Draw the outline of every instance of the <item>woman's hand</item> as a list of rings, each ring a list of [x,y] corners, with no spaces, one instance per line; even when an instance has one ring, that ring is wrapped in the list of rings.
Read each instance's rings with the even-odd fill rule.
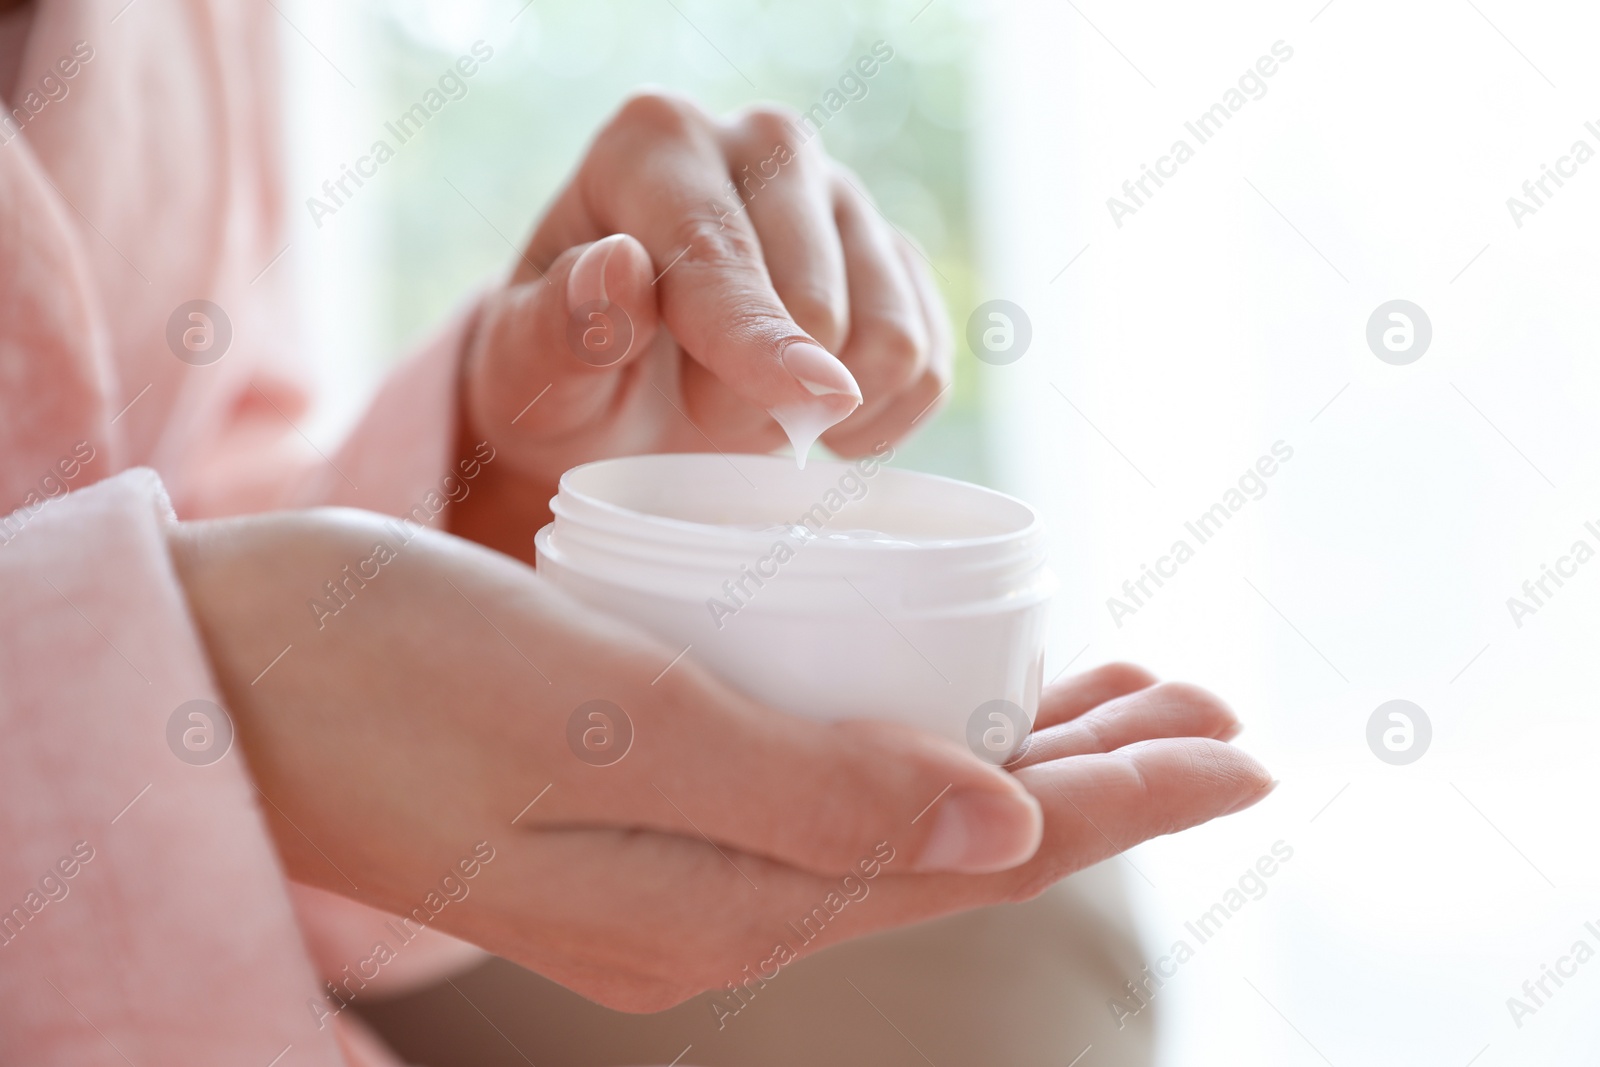
[[[1219,702],[1192,687],[1156,686],[1134,668],[1106,668],[1049,690],[1031,749],[1009,774],[947,742],[887,723],[818,723],[754,705],[665,648],[568,600],[523,566],[462,540],[350,511],[292,512],[178,527],[172,550],[289,875],[477,943],[612,1006],[650,1011],[770,965],[780,943],[794,956],[850,936],[973,906],[1027,897],[1069,873],[1152,836],[1191,826],[1252,803],[1271,786],[1260,766],[1223,742],[1237,723]]]
[[[452,525],[457,531],[531,559],[531,539],[563,470],[594,459],[656,451],[768,452],[786,440],[780,421],[802,436],[822,432],[826,445],[847,457],[902,438],[942,397],[950,380],[952,348],[942,306],[919,253],[894,231],[845,169],[828,158],[795,115],[760,107],[722,123],[679,97],[649,92],[632,98],[599,133],[573,178],[536,229],[507,286],[488,297],[463,369],[463,440],[489,440],[505,462],[490,474],[495,486],[463,507]]]

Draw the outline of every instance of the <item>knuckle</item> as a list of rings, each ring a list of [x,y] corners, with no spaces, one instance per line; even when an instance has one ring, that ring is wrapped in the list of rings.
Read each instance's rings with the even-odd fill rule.
[[[1090,747],[1090,751],[1099,752],[1109,751],[1116,746],[1109,743],[1104,728],[1104,724],[1100,717],[1092,712],[1076,719],[1067,724],[1068,728],[1078,730]]]
[[[671,133],[683,133],[702,124],[704,117],[698,106],[683,96],[656,89],[634,92],[619,107],[612,124],[616,127]]]
[[[750,347],[778,351],[788,342],[798,340],[811,340],[806,335],[798,331],[794,323],[764,295],[753,291],[727,293],[711,342],[712,346],[725,344],[740,348]]]
[[[721,312],[711,339],[749,343],[774,344],[789,338],[801,339],[793,323],[760,283],[766,275],[752,266],[760,263],[760,250],[753,235],[736,226],[725,226],[713,215],[693,211],[678,223],[673,234],[684,253],[673,273],[675,283],[684,285],[689,277],[697,279],[692,284],[713,288]]]
[[[684,254],[684,265],[704,267],[718,270],[733,267],[742,267],[754,261],[759,254],[759,248],[752,234],[743,227],[727,225],[708,207],[703,210],[691,210],[675,225],[674,234],[678,246],[688,249]]]
[[[836,350],[845,337],[848,314],[841,298],[836,294],[821,289],[810,288],[784,295],[785,306],[797,323],[808,332],[825,348]]]
[[[827,166],[829,186],[835,196],[858,201],[870,210],[877,208],[877,201],[860,176],[852,167],[830,157]]]
[[[862,376],[881,393],[894,393],[917,381],[928,366],[929,348],[923,332],[901,317],[870,316],[860,326],[863,365]]]
[[[880,355],[885,367],[896,387],[904,387],[919,378],[928,364],[928,346],[924,333],[905,322],[898,322],[883,328],[879,343]]]
[[[784,147],[797,154],[806,143],[800,122],[801,118],[798,112],[780,105],[763,104],[749,109],[740,118],[738,126],[745,137],[758,143],[764,148]]]
[[[731,344],[742,347],[755,346],[778,351],[787,341],[808,339],[799,333],[787,317],[775,309],[762,297],[752,293],[743,298],[731,301],[719,324],[719,334]]]
[[[911,403],[919,412],[912,425],[919,423],[925,425],[950,402],[950,380],[935,373],[927,373],[910,389]]]

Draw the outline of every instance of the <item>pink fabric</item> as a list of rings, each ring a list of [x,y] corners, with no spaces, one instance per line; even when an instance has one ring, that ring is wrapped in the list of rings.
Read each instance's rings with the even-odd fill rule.
[[[167,718],[186,700],[219,699],[164,547],[163,523],[185,518],[330,502],[399,513],[440,479],[453,454],[456,369],[470,311],[392,376],[331,464],[308,448],[292,425],[308,407],[286,295],[293,253],[268,266],[290,240],[281,204],[274,41],[280,31],[271,5],[215,1],[39,0],[7,101],[13,117],[0,124],[0,597],[0,1063],[147,1064],[271,1063],[299,1065],[388,1062],[368,1038],[316,1022],[320,977],[368,953],[377,913],[286,883],[260,816],[260,802],[238,751],[204,768],[181,763],[167,747]],[[179,304],[199,298],[220,304],[233,323],[232,347],[210,367],[183,363],[167,348],[167,319]],[[440,939],[438,961],[460,960],[460,948]]]

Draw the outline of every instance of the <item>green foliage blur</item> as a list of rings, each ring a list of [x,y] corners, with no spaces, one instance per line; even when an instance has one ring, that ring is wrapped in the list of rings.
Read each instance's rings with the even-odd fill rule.
[[[479,38],[494,48],[494,56],[469,82],[468,96],[450,106],[407,146],[393,181],[385,182],[384,273],[377,286],[387,345],[392,351],[426,332],[475,288],[505,273],[542,211],[575,166],[593,133],[629,93],[644,85],[684,92],[718,115],[767,100],[805,111],[820,102],[879,40],[895,54],[827,124],[821,138],[828,152],[854,169],[887,218],[923,248],[950,308],[971,308],[976,302],[968,202],[968,45],[978,27],[975,12],[962,0],[757,0],[394,0],[367,8],[381,83],[378,113],[398,116]],[[957,345],[957,382],[944,411],[899,452],[904,465],[980,482],[986,480],[973,363],[963,341],[964,321],[951,322]]]

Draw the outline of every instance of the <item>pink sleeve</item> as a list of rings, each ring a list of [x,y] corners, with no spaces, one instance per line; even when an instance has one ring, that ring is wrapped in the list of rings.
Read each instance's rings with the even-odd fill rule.
[[[248,413],[242,413],[217,447],[205,450],[207,459],[192,476],[202,491],[185,505],[186,518],[333,503],[396,515],[429,516],[429,502],[440,502],[439,485],[455,463],[457,384],[461,356],[475,326],[477,300],[472,301],[388,378],[343,446],[326,458],[307,449],[287,460],[278,448],[262,449],[262,434],[275,436],[280,447],[298,444],[283,435],[282,416],[276,409],[263,413],[260,427]],[[344,967],[367,956],[389,916],[361,904],[301,885],[290,885],[290,894],[315,966],[323,977],[337,981]],[[370,984],[373,997],[399,993],[483,959],[484,952],[435,931],[426,931],[407,954],[403,968],[387,968]],[[283,404],[295,403],[293,385],[285,382]],[[267,380],[264,395],[273,396],[274,386]]]
[[[393,515],[405,514],[437,488],[455,464],[459,366],[477,320],[478,301],[472,301],[386,379],[356,427],[337,449],[322,454],[285,424],[285,411],[294,416],[306,402],[298,381],[259,372],[216,442],[191,454],[182,479],[188,489],[177,504],[185,519],[322,505],[350,506]]]
[[[396,515],[408,511],[430,492],[436,492],[442,478],[453,469],[456,458],[458,386],[461,359],[476,323],[478,302],[473,301],[387,379],[361,421],[330,462],[313,467],[314,477],[303,486],[297,505],[336,504]]]
[[[254,787],[236,745],[211,762],[184,746],[182,729],[203,722],[174,714],[189,702],[219,700],[166,549],[164,527],[173,517],[156,474],[136,468],[11,518],[24,524],[0,548],[0,584],[7,607],[0,622],[0,881],[0,1063],[151,1064],[271,1063],[290,1047],[295,1066],[344,1064],[334,1027],[314,1009],[322,1002]]]

